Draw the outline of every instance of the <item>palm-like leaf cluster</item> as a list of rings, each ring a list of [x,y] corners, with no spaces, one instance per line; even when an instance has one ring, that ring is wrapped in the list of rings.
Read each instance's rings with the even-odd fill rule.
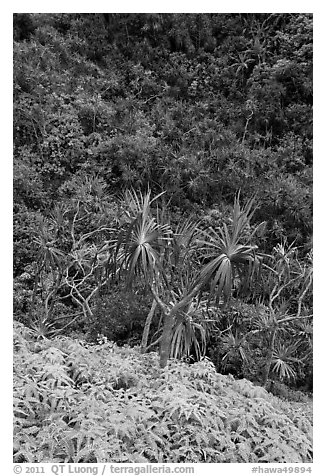
[[[151,205],[161,194],[158,195],[151,199],[150,193],[137,195],[135,191],[131,190],[126,193],[125,200],[127,204],[127,222],[121,231],[117,239],[116,254],[117,260],[120,264],[120,269],[127,272],[127,280],[130,285],[137,274],[141,273],[144,275],[146,282],[151,283],[156,274],[163,272],[160,255],[162,251],[164,241],[169,241],[171,232],[169,224],[160,224],[151,210]]]
[[[248,362],[247,353],[247,348],[248,346],[246,340],[246,336],[240,335],[236,330],[235,334],[229,332],[221,338],[222,350],[224,354],[222,360],[222,366],[225,370],[229,362],[235,359],[240,358],[242,362]]]
[[[172,333],[171,349],[170,354],[172,358],[187,358],[193,356],[197,361],[205,355],[207,339],[210,331],[215,326],[215,321],[210,318],[210,310],[207,301],[197,301],[193,300],[185,306],[185,308],[177,314]],[[180,297],[176,299],[176,301],[180,300]]]
[[[278,344],[273,352],[272,363],[272,371],[278,375],[282,379],[286,379],[288,380],[295,379],[297,375],[296,371],[294,367],[295,363],[299,362],[299,359],[295,357],[297,349],[297,345],[293,344],[287,346],[283,344]]]
[[[253,200],[250,200],[242,210],[237,196],[235,200],[232,220],[229,226],[225,223],[216,230],[210,227],[206,230],[202,230],[203,237],[200,241],[202,252],[202,258],[205,264],[200,273],[197,282],[202,288],[209,284],[211,296],[215,292],[217,302],[222,298],[227,301],[231,298],[234,278],[238,278],[242,286],[247,286],[259,266],[262,256],[257,251],[257,246],[251,244],[253,238],[261,225],[250,232],[250,221],[255,210],[253,208]]]
[[[61,262],[65,254],[56,246],[57,244],[53,227],[50,220],[44,219],[40,219],[38,228],[37,233],[33,240],[36,245],[38,249],[38,262],[40,267],[49,270],[61,265]]]

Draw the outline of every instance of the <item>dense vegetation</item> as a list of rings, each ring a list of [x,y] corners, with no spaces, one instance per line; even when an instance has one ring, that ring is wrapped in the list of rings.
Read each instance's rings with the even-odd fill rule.
[[[306,14],[14,14],[14,316],[18,342],[15,357],[16,399],[16,460],[41,461],[105,461],[136,461],[136,454],[145,461],[277,461],[298,462],[311,460],[309,419],[300,421],[295,411],[250,381],[283,398],[307,401],[299,390],[312,392],[312,16]],[[102,428],[104,405],[122,418]],[[230,398],[237,402],[235,413],[244,412],[234,430],[232,411],[224,412]],[[145,438],[151,439],[149,454],[144,454]],[[95,345],[87,349],[79,345],[80,340]],[[158,429],[155,421],[162,417],[165,424]],[[51,434],[57,446],[47,446]],[[211,434],[206,432],[208,419],[212,424]],[[89,411],[93,420],[86,424]]]
[[[186,462],[239,462],[310,462],[312,457],[311,431],[312,407],[282,401],[246,380],[236,380],[231,376],[218,375],[211,363],[205,360],[191,366],[172,361],[168,369],[159,370],[156,352],[143,355],[131,348],[119,348],[110,343],[85,348],[78,341],[65,337],[37,342],[28,329],[20,325],[15,327],[15,422],[14,461],[19,462],[149,462],[153,463]],[[26,376],[26,365],[29,371]]]

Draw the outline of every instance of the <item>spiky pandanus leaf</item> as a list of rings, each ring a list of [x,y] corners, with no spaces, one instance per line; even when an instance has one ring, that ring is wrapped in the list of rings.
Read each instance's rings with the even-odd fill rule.
[[[161,194],[158,195],[152,199],[150,197],[150,190],[146,195],[140,194],[138,196],[134,190],[127,192],[126,197],[128,205],[128,222],[125,228],[121,231],[117,240],[116,253],[119,263],[120,271],[127,271],[127,283],[131,284],[137,274],[142,272],[147,282],[152,282],[154,276],[158,273],[163,273],[160,255],[162,246],[165,240],[168,240],[170,235],[170,228],[168,224],[162,224],[157,222],[151,211],[151,205]]]
[[[295,357],[299,345],[293,344],[287,346],[283,344],[278,344],[273,352],[272,361],[272,371],[277,374],[278,374],[281,379],[295,380],[297,376],[297,373],[293,365],[301,360]]]
[[[188,357],[194,352],[194,357],[198,360],[205,355],[206,343],[209,332],[216,322],[212,319],[210,319],[209,313],[211,309],[208,304],[207,300],[200,301],[193,299],[184,306],[182,310],[180,310],[176,316],[172,332],[171,349],[170,353],[171,357],[177,358]],[[175,302],[180,302],[184,293],[184,289],[179,289],[179,293],[174,293],[174,298]]]
[[[206,332],[203,326],[199,323],[194,321],[190,314],[180,313],[176,321],[173,331],[171,346],[171,357],[176,358],[189,357],[192,351],[195,353],[194,357],[198,360],[204,355],[206,346]]]
[[[248,285],[254,273],[258,269],[262,256],[257,251],[257,246],[249,244],[260,226],[256,227],[252,232],[248,233],[251,218],[254,212],[252,208],[253,200],[250,200],[241,210],[238,196],[235,200],[232,221],[228,227],[225,223],[216,230],[211,227],[206,230],[202,230],[202,237],[199,241],[202,251],[202,258],[206,263],[202,269],[195,285],[203,287],[210,285],[210,295],[214,294],[218,302],[222,296],[225,302],[229,300],[231,296],[234,279],[238,277],[243,285]]]

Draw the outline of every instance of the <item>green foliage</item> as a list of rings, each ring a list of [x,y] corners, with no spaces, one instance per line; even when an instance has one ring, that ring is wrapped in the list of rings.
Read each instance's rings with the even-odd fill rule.
[[[126,229],[121,231],[118,237],[117,244],[117,260],[121,270],[125,269],[128,274],[128,282],[131,283],[136,274],[142,273],[146,282],[151,285],[157,273],[162,272],[162,265],[160,255],[164,246],[164,241],[169,239],[171,233],[169,225],[161,222],[155,218],[151,212],[151,205],[159,196],[151,198],[150,191],[145,195],[141,194],[139,198],[134,190],[126,192],[126,211],[128,218]]]
[[[33,23],[26,34],[30,41],[22,41],[20,33],[16,35],[14,47],[15,123],[15,155],[22,159],[33,154],[46,190],[55,192],[59,185],[80,169],[99,173],[116,189],[120,186],[146,187],[149,181],[152,189],[165,189],[177,205],[191,208],[197,203],[213,204],[217,197],[229,203],[240,186],[250,196],[253,187],[259,190],[259,195],[269,209],[273,204],[272,196],[266,200],[266,189],[274,190],[280,178],[267,172],[283,173],[285,167],[295,181],[297,190],[306,184],[300,175],[293,177],[296,167],[311,167],[312,19],[310,15],[294,14],[185,14],[20,14],[14,18],[17,23]],[[293,228],[304,228],[305,212],[300,216],[300,208],[305,200],[303,196]],[[297,144],[294,160],[287,145],[291,141]],[[294,208],[298,197],[292,198],[293,190],[289,190],[289,201]],[[283,228],[291,214],[280,219]],[[280,210],[274,210],[273,216],[280,217]],[[303,229],[302,241],[310,230]],[[290,47],[293,38],[298,50]],[[272,234],[273,219],[268,225]]]
[[[150,298],[149,293],[145,290],[140,288],[136,288],[135,292],[127,291],[123,283],[119,286],[115,286],[103,290],[102,295],[95,304],[93,321],[87,327],[87,337],[92,340],[99,334],[106,336],[110,341],[114,341],[120,345],[125,343],[132,344],[139,344],[140,342],[146,316],[150,308]]]
[[[77,341],[63,337],[37,342],[25,327],[16,323],[14,329],[14,462],[21,462],[167,462],[274,462],[298,463],[312,461],[311,426],[310,412],[306,409],[304,416],[301,410],[283,402],[245,380],[236,381],[233,377],[219,375],[207,359],[190,366],[173,361],[165,370],[159,369],[156,354],[141,355],[136,349],[118,348],[110,343],[85,348]]]
[[[150,302],[133,304],[127,296],[115,295],[117,273],[138,285],[144,277],[161,302],[149,330],[153,346],[162,333],[162,314],[172,317],[166,328],[166,342],[173,340],[172,355],[182,357],[211,351],[219,370],[258,379],[265,364],[265,374],[304,386],[312,374],[311,353],[312,306],[310,253],[312,230],[312,16],[308,14],[55,14],[14,14],[14,317],[31,326],[39,337],[58,330],[86,329],[124,341],[137,342]],[[229,319],[228,310],[213,310],[207,319],[196,300],[199,289],[204,303],[210,286],[225,303],[235,297],[248,300],[248,307],[238,320]],[[271,255],[253,287],[248,288],[251,266],[257,263],[258,252]],[[275,254],[275,248],[286,241],[297,247],[289,268]],[[239,190],[244,204],[255,194],[256,212],[231,210]],[[198,250],[198,227],[205,230],[200,254]],[[202,269],[198,287],[191,286]],[[240,229],[232,229],[230,220],[240,224]],[[212,330],[208,321],[213,316],[216,324]],[[252,235],[259,222],[265,225]],[[159,201],[150,201],[164,191]],[[129,196],[119,200],[127,188]]]
[[[217,303],[222,298],[226,303],[231,297],[235,278],[238,278],[241,285],[245,289],[249,287],[249,283],[259,266],[262,256],[256,251],[258,246],[252,245],[253,238],[259,227],[261,228],[262,224],[246,236],[254,211],[252,208],[253,204],[253,200],[249,201],[243,208],[240,207],[239,196],[235,200],[233,210],[233,215],[229,226],[225,223],[216,230],[210,227],[207,231],[202,231],[203,237],[200,242],[203,251],[202,256],[206,263],[200,273],[198,281],[203,287],[208,283],[211,288],[211,294],[215,294]]]
[[[276,314],[265,304],[249,304],[239,300],[233,300],[227,308],[216,310],[215,315],[215,325],[210,334],[207,343],[208,355],[214,363],[218,371],[224,373],[230,373],[239,378],[244,377],[255,382],[259,382],[269,388],[269,384],[266,380],[266,363],[270,362],[268,378],[280,385],[287,384],[293,390],[297,387],[312,391],[312,338],[313,326],[311,316],[302,314],[299,320],[285,312],[282,308]],[[271,338],[274,333],[273,341]]]
[[[210,317],[210,313],[213,309],[209,307],[208,302],[202,300],[197,302],[194,300],[189,303],[177,316],[172,331],[172,337],[170,354],[172,358],[187,359],[192,359],[199,361],[206,353],[206,344],[211,330],[214,326],[215,322]]]

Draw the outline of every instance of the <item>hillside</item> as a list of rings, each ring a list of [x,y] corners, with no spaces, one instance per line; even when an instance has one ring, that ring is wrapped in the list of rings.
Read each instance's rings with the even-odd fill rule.
[[[18,13],[13,16],[13,157],[14,329],[15,461],[272,462],[311,462],[311,443],[313,372],[313,312],[312,187],[313,145],[312,116],[313,23],[311,14],[291,13],[191,14],[49,13]]]

